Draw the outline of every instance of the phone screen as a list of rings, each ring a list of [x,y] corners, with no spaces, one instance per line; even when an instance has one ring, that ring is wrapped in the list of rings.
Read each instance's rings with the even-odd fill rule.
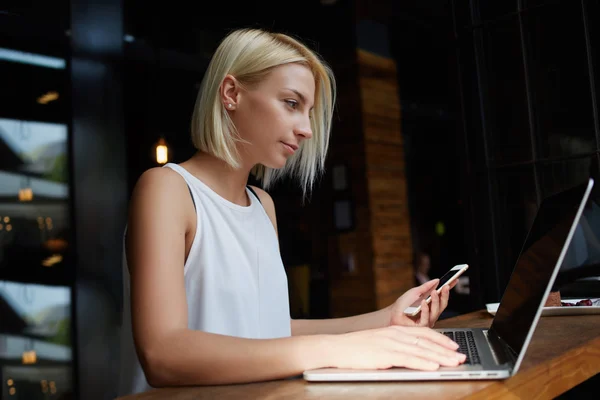
[[[449,271],[441,277],[438,285],[436,288],[436,289],[441,287],[442,286],[452,278],[459,270],[451,271],[453,270]]]
[[[452,278],[455,274],[459,272],[461,270],[450,270],[440,278],[439,282],[436,288],[437,289],[441,287]],[[422,296],[410,306],[413,307],[417,307],[421,305],[422,300],[428,300],[430,296],[431,295],[425,294]]]

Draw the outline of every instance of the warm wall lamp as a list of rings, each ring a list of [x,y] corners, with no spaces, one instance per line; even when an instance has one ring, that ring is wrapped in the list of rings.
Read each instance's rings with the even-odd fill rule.
[[[162,138],[161,137],[156,145],[156,162],[159,164],[166,164],[168,161],[168,156],[169,150],[166,141]]]

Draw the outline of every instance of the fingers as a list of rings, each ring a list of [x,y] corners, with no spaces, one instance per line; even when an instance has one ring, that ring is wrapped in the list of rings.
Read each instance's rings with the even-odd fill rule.
[[[429,326],[430,316],[430,310],[429,306],[425,300],[424,299],[421,303],[421,311],[418,325],[421,326]]]
[[[450,287],[444,287],[442,290],[441,296],[440,299],[440,313],[444,311],[442,310],[445,310],[448,304],[449,298]]]
[[[418,287],[416,288],[418,289],[420,294],[424,294],[427,293],[437,287],[439,280],[438,278],[426,282]]]
[[[426,327],[411,327],[393,326],[392,328],[400,331],[405,334],[417,337],[424,338],[428,339],[429,341],[437,344],[451,350],[455,350],[459,348],[458,344],[453,341],[446,336],[436,331]]]
[[[430,308],[431,308],[430,313],[430,317],[428,321],[430,326],[434,326],[433,325],[438,318],[440,313],[440,300],[439,295],[435,289],[431,294],[431,299],[432,297]]]
[[[406,327],[393,325],[389,327],[343,334],[336,337],[340,344],[344,344],[333,361],[334,366],[340,368],[386,369],[394,366],[422,370],[437,370],[440,366],[455,367],[465,361],[465,356],[457,352],[458,345],[444,335],[426,327]],[[360,357],[355,356],[360,353]]]
[[[409,355],[421,358],[433,362],[442,366],[457,366],[466,359],[464,355],[445,348],[422,337],[417,337],[409,335],[399,335],[392,338],[396,343],[396,351]]]
[[[409,346],[414,349],[417,355],[422,350],[430,351],[442,356],[446,357],[455,358],[461,358],[461,354],[456,351],[456,349],[450,349],[432,341],[428,338],[424,336],[420,336],[411,334],[404,334],[400,335],[393,335],[392,338],[401,342]]]

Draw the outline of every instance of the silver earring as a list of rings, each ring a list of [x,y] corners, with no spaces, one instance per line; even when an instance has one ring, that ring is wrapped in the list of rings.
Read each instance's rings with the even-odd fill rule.
[[[229,107],[231,109],[233,106],[230,102],[228,105],[228,109]]]

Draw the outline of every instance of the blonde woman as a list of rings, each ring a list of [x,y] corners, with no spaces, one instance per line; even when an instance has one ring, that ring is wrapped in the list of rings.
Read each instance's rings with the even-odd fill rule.
[[[297,178],[306,195],[325,164],[335,97],[335,82],[331,71],[317,55],[290,36],[246,28],[230,33],[216,50],[201,85],[192,121],[192,140],[198,151],[188,161],[146,171],[140,178],[132,195],[124,252],[124,304],[120,395],[134,393],[161,386],[226,384],[269,380],[299,375],[305,370],[327,366],[347,368],[386,368],[397,366],[428,370],[457,365],[464,360],[455,343],[430,328],[448,303],[448,289],[441,294],[414,319],[407,318],[401,311],[437,285],[437,279],[410,290],[389,307],[369,314],[331,320],[294,320],[290,318],[286,276],[279,252],[274,204],[265,190],[246,186],[250,172],[257,176],[265,189],[279,178],[288,175]]]

